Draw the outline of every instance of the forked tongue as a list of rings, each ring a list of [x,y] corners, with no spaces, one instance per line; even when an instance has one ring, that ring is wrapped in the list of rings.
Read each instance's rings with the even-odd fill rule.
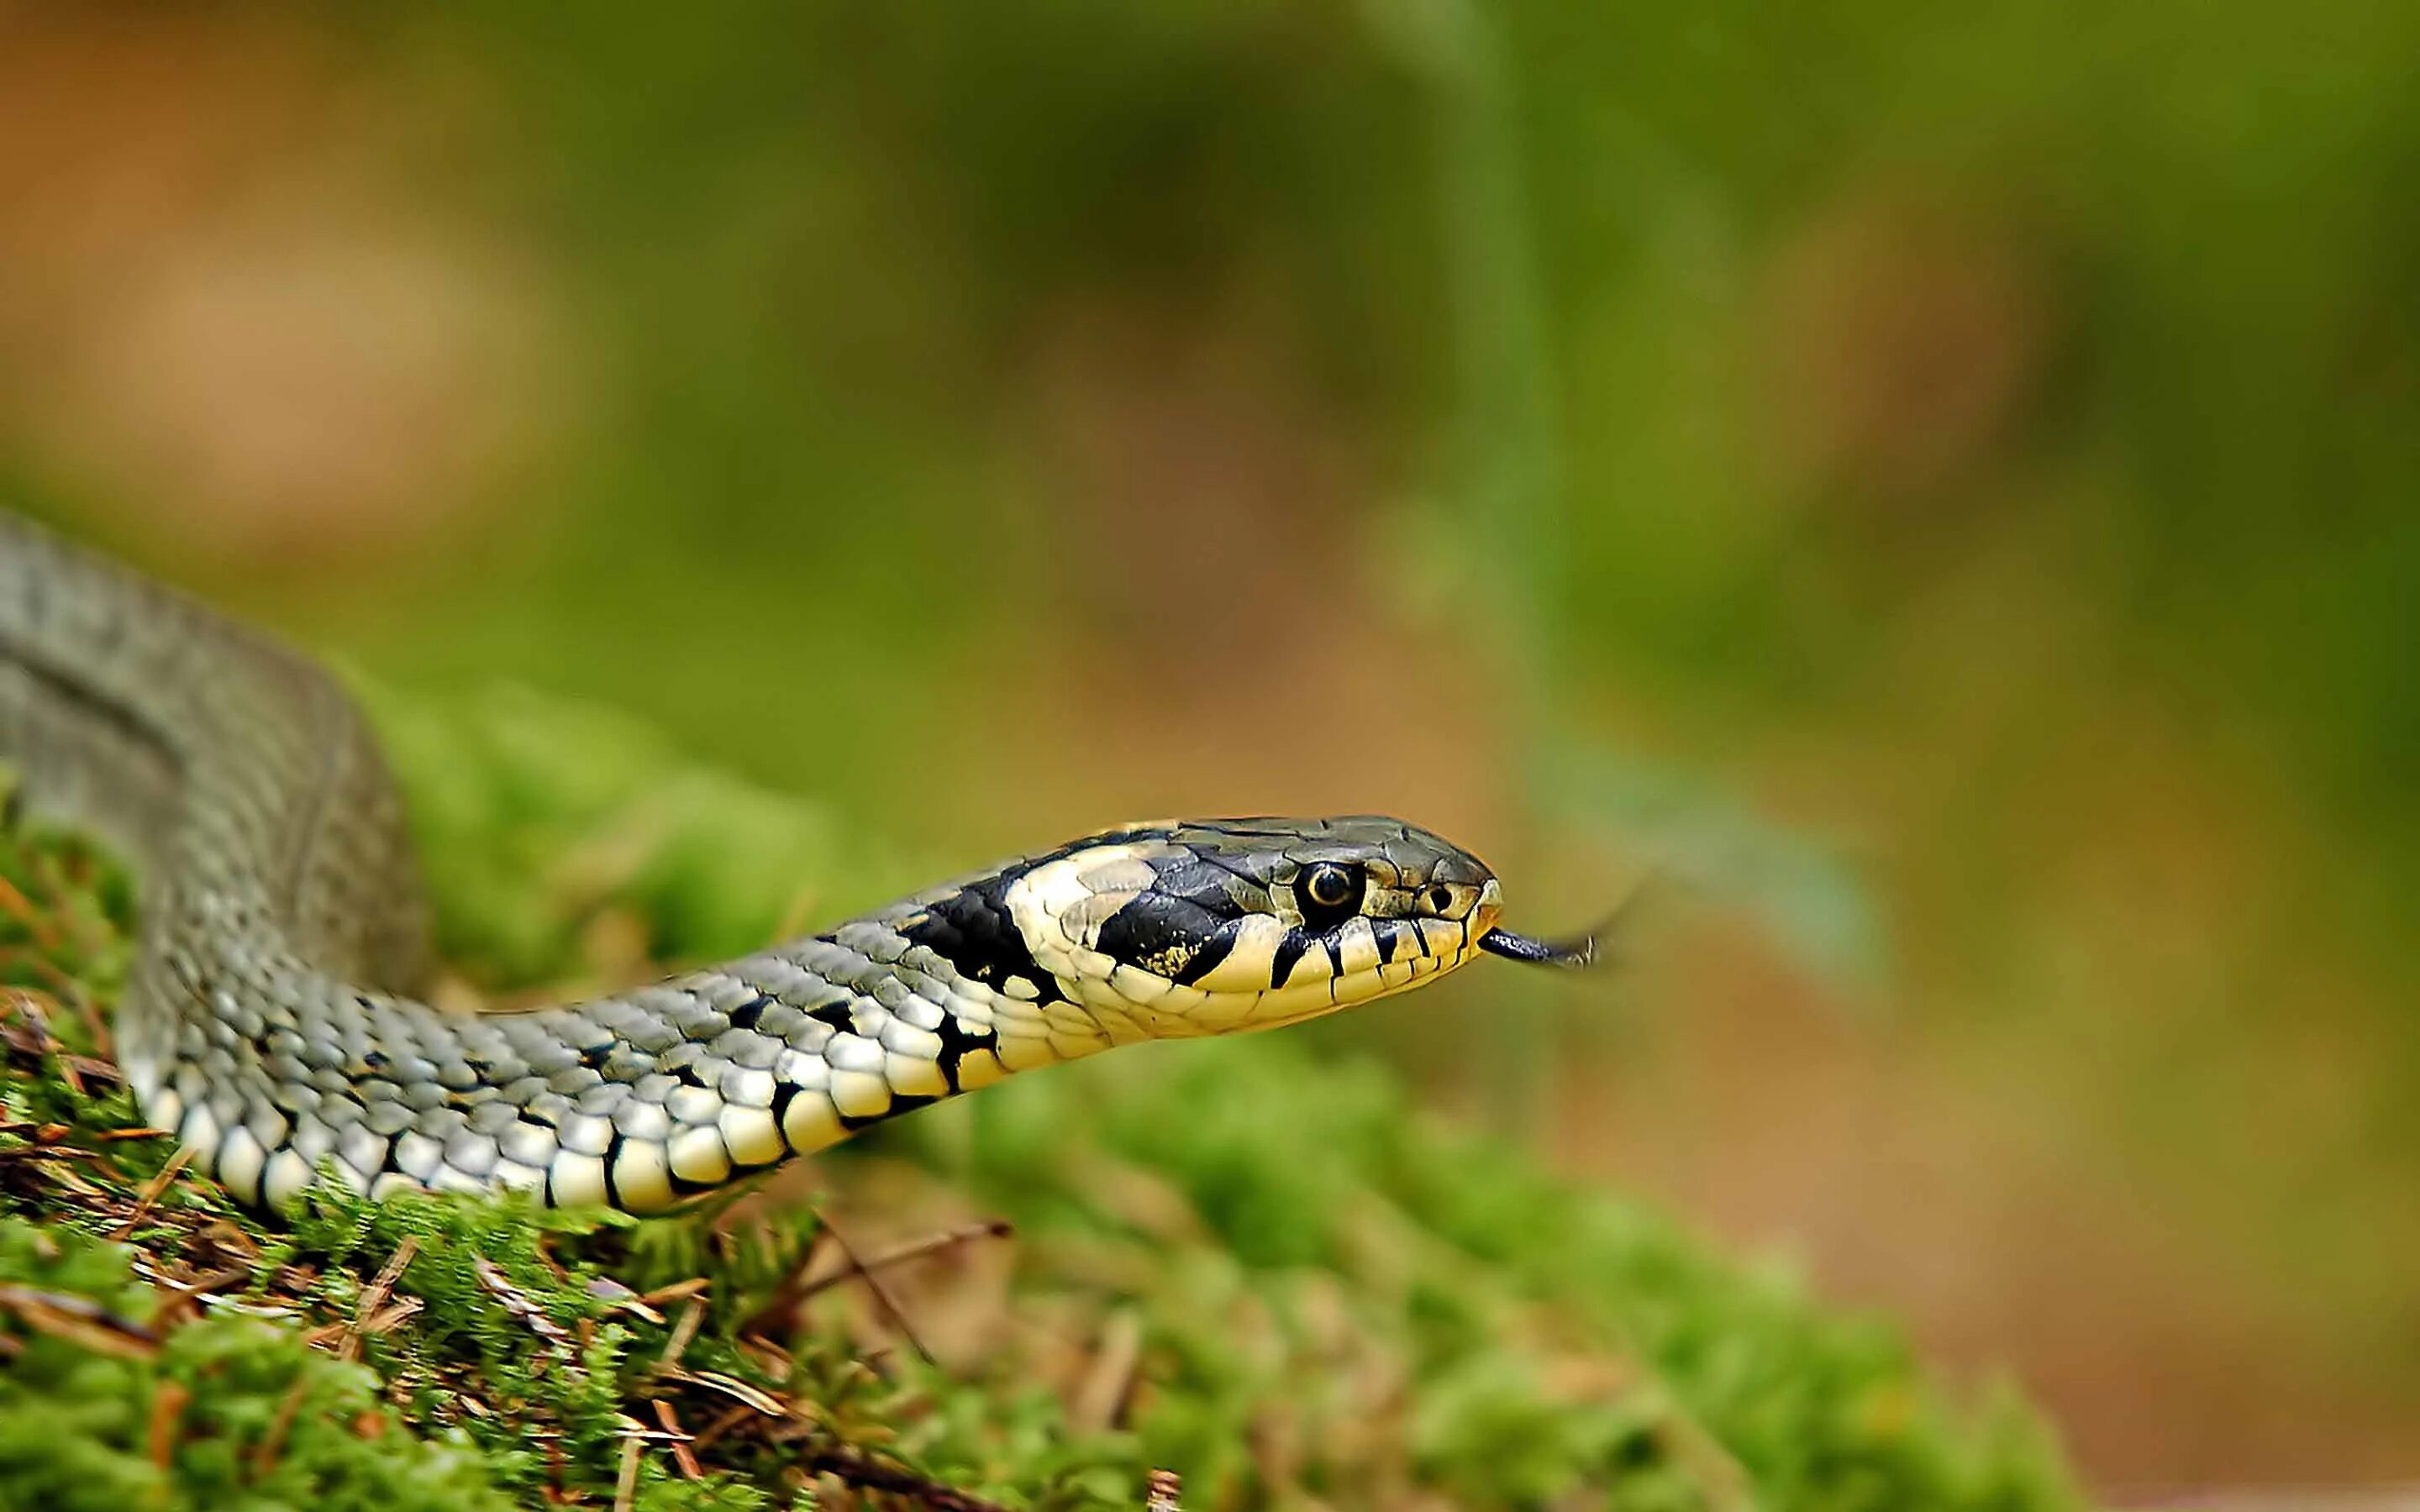
[[[1490,930],[1478,940],[1479,949],[1518,962],[1572,969],[1588,968],[1597,961],[1597,941],[1593,933],[1559,941],[1535,939],[1498,927]]]
[[[1480,949],[1517,962],[1570,969],[1584,969],[1603,964],[1598,942],[1610,938],[1630,919],[1657,877],[1651,872],[1597,926],[1581,934],[1559,940],[1541,940],[1499,928],[1491,929],[1477,941]]]

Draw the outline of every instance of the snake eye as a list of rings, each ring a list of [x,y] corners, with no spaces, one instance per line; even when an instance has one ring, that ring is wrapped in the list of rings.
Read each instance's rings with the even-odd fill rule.
[[[1364,891],[1364,879],[1358,871],[1334,863],[1321,862],[1307,868],[1298,875],[1295,885],[1295,898],[1307,923],[1321,925],[1331,923],[1357,908]]]

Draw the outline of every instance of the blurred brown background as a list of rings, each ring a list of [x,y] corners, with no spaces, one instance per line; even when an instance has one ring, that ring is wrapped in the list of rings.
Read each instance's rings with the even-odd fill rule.
[[[701,757],[830,801],[862,828],[950,864],[1160,812],[1394,810],[1467,841],[1505,872],[1524,927],[1575,925],[1653,870],[1621,980],[1554,992],[1481,974],[1311,1034],[1401,1060],[1438,1106],[1533,1137],[1574,1175],[1644,1191],[1741,1245],[1796,1254],[1826,1294],[1893,1310],[1947,1365],[2016,1374],[2113,1495],[2217,1482],[2420,1477],[2420,1116],[2413,856],[2420,855],[2420,9],[2381,4],[1924,7],[1875,0],[1801,9],[1394,0],[1320,5],[1021,1],[986,8],[739,4],[680,19],[459,3],[383,21],[306,5],[0,7],[0,488],[26,507],[393,683],[435,689],[508,678],[644,712]]]

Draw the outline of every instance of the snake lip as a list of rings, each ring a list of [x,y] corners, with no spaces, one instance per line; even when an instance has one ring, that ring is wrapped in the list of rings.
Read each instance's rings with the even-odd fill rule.
[[[1593,934],[1562,941],[1550,941],[1532,938],[1497,927],[1483,933],[1477,944],[1481,950],[1526,964],[1544,964],[1567,969],[1582,969],[1593,964],[1597,958],[1597,943]]]

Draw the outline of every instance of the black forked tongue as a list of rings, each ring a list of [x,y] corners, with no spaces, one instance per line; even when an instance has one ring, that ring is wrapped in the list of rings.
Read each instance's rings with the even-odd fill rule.
[[[1478,940],[1479,949],[1516,962],[1570,969],[1585,969],[1600,964],[1599,940],[1610,939],[1629,919],[1657,877],[1652,872],[1602,920],[1586,933],[1561,940],[1539,940],[1499,928],[1492,928]]]
[[[1597,943],[1594,933],[1562,941],[1539,940],[1496,927],[1479,938],[1478,949],[1514,961],[1575,970],[1592,965],[1597,960]]]

